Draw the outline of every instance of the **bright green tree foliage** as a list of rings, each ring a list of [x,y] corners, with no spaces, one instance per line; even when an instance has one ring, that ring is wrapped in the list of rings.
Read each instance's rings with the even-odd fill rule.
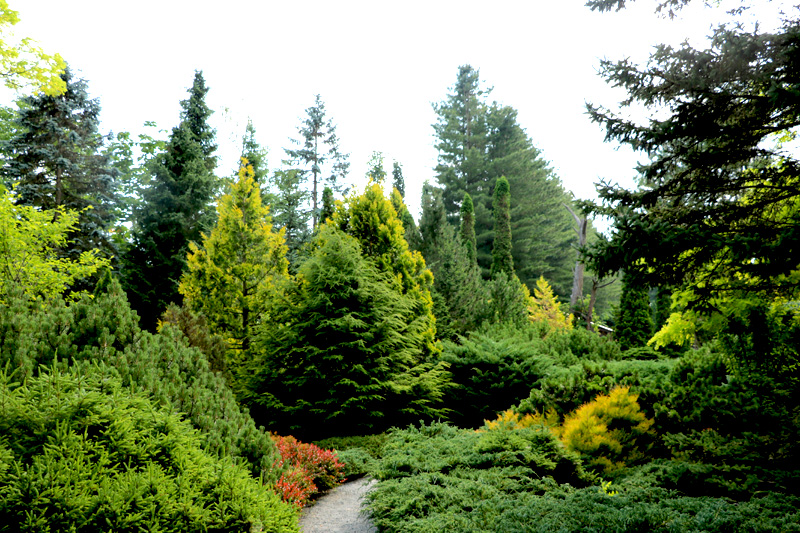
[[[242,378],[246,385],[245,397],[255,417],[270,429],[289,432],[311,438],[381,431],[390,426],[437,414],[436,406],[448,377],[444,365],[425,362],[432,345],[428,319],[417,315],[421,306],[416,292],[401,290],[400,275],[380,267],[376,256],[364,255],[358,239],[344,233],[332,224],[323,224],[313,240],[310,255],[300,266],[296,282],[274,306],[272,320],[263,322],[258,340],[259,349],[263,356],[246,369]]]
[[[632,283],[627,276],[623,280],[623,287],[614,331],[614,335],[623,350],[645,346],[652,335],[653,328],[648,291]]]
[[[123,259],[123,280],[132,305],[141,316],[144,328],[154,329],[158,318],[170,302],[181,302],[177,286],[185,268],[189,242],[201,242],[201,231],[211,229],[214,217],[211,201],[218,188],[218,181],[212,172],[215,164],[213,139],[214,131],[203,121],[211,114],[203,99],[207,91],[201,72],[197,72],[188,100],[182,102],[182,122],[173,130],[164,153],[159,154],[152,166],[154,175],[151,185],[142,193],[144,201],[137,213],[133,233],[133,242]]]
[[[62,208],[55,211],[38,209],[28,205],[15,205],[15,196],[0,187],[0,303],[7,305],[7,298],[15,289],[23,291],[27,298],[47,301],[62,295],[76,281],[95,274],[99,270],[109,266],[109,259],[100,257],[95,250],[85,251],[75,259],[61,257],[59,252],[67,243],[67,235],[77,226],[79,214]]]
[[[509,276],[514,275],[514,267],[513,258],[511,253],[512,241],[510,214],[511,195],[508,181],[503,177],[497,180],[495,187],[493,206],[495,236],[492,251],[492,267],[491,271],[493,277],[502,272]]]
[[[529,300],[529,320],[532,322],[541,322],[547,324],[550,329],[572,329],[572,315],[566,315],[561,312],[558,300],[549,284],[543,276],[537,282],[534,294]]]
[[[421,335],[423,339],[423,360],[439,351],[435,341],[435,319],[432,313],[432,302],[430,292],[433,282],[433,277],[425,262],[422,253],[410,251],[404,236],[405,230],[391,201],[384,196],[379,184],[370,184],[361,195],[353,193],[338,206],[333,218],[332,223],[345,233],[356,238],[360,245],[363,255],[373,261],[379,271],[391,274],[397,289],[401,294],[409,296],[414,304],[414,308],[407,317],[409,322],[419,323]]]
[[[113,257],[117,252],[110,238],[116,200],[116,172],[103,152],[103,138],[98,132],[100,106],[97,99],[89,99],[85,80],[74,79],[71,70],[67,69],[61,74],[66,90],[54,97],[43,93],[22,98],[14,123],[14,134],[2,149],[7,155],[3,173],[6,183],[15,187],[19,202],[42,209],[66,208],[78,212],[78,220],[70,237],[70,243],[59,252],[67,256],[76,257],[87,250],[98,249],[104,256]]]
[[[19,21],[19,13],[9,8],[7,0],[0,0],[0,75],[7,87],[17,90],[31,88],[35,94],[40,91],[48,96],[56,96],[66,91],[66,86],[61,74],[67,66],[59,54],[50,55],[45,54],[29,37],[17,40],[13,34],[12,26],[16,25]]]
[[[179,289],[190,309],[203,314],[207,318],[211,331],[226,338],[235,354],[248,351],[253,334],[253,326],[259,319],[277,284],[288,275],[287,247],[284,243],[283,230],[277,232],[273,230],[267,207],[262,205],[260,191],[254,179],[253,167],[244,160],[237,179],[230,191],[219,199],[217,223],[208,235],[203,234],[201,246],[189,242],[188,269],[182,277]],[[234,354],[234,361],[241,357]]]
[[[296,515],[292,508],[255,479],[243,466],[214,456],[201,448],[202,437],[167,406],[156,406],[146,394],[125,389],[107,370],[86,367],[64,371],[54,368],[20,385],[4,373],[0,374],[0,479],[0,530],[23,532],[68,531],[80,532],[99,531],[223,532],[268,531],[287,533],[298,531]]]

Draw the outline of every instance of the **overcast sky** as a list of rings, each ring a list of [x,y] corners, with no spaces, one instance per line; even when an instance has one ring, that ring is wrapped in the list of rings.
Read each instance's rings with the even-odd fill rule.
[[[165,130],[178,124],[181,100],[186,98],[196,68],[203,71],[209,90],[208,98],[220,145],[220,175],[235,167],[240,141],[248,115],[253,120],[260,141],[269,151],[269,167],[278,166],[315,94],[319,93],[336,125],[342,149],[350,153],[351,178],[361,184],[371,152],[382,151],[390,171],[392,159],[402,163],[407,183],[407,201],[416,213],[423,180],[432,179],[436,160],[432,124],[437,120],[431,104],[443,100],[454,83],[459,65],[469,64],[480,71],[481,79],[494,88],[491,99],[518,109],[521,124],[569,190],[582,199],[595,196],[594,185],[601,177],[632,185],[636,156],[627,149],[603,142],[603,131],[585,115],[585,101],[612,105],[623,97],[596,76],[600,58],[645,60],[657,42],[679,43],[688,36],[699,38],[708,33],[713,16],[699,4],[672,22],[654,15],[654,1],[643,0],[618,13],[593,13],[577,0],[382,2],[378,1],[202,0],[10,0],[10,6],[21,14],[16,33],[36,39],[47,52],[59,52],[88,84],[92,96],[100,98],[102,130],[141,132],[144,121],[154,121]]]

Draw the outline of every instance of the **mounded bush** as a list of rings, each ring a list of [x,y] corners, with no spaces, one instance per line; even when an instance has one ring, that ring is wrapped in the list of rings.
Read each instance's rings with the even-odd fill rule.
[[[269,489],[252,478],[247,468],[238,462],[218,459],[201,448],[202,438],[191,425],[167,409],[153,404],[144,394],[131,392],[101,366],[43,371],[20,384],[13,382],[6,372],[0,379],[0,531],[28,532],[87,531],[160,531],[164,532],[211,531],[225,532],[256,531],[285,532],[298,531],[296,512]]]

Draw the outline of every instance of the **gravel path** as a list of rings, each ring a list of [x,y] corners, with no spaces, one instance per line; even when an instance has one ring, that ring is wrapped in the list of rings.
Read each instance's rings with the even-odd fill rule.
[[[377,533],[377,530],[368,517],[361,512],[364,496],[375,482],[371,479],[363,478],[354,481],[345,483],[319,499],[314,505],[303,510],[300,520],[300,528],[303,533]]]

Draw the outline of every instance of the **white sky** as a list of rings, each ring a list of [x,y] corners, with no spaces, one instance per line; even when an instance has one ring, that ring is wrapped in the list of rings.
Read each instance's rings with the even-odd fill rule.
[[[149,119],[168,131],[179,122],[180,101],[186,98],[195,68],[203,71],[209,89],[208,100],[218,134],[221,175],[234,168],[248,115],[253,119],[259,140],[269,151],[269,168],[277,167],[316,93],[320,93],[336,126],[342,149],[350,153],[351,180],[361,183],[372,151],[383,151],[390,172],[392,159],[403,164],[409,205],[417,213],[422,182],[432,178],[436,158],[432,125],[436,119],[431,103],[442,101],[454,83],[459,65],[470,63],[493,90],[491,98],[519,110],[519,121],[569,190],[582,199],[595,196],[594,185],[601,177],[632,185],[636,157],[630,150],[603,142],[603,131],[585,115],[584,101],[614,105],[623,95],[608,88],[596,73],[600,58],[645,60],[657,42],[679,43],[688,35],[700,37],[709,32],[711,15],[700,4],[680,13],[680,18],[671,22],[655,16],[653,0],[641,0],[619,13],[592,13],[581,0],[473,1],[467,0],[387,1],[199,0],[10,0],[10,6],[21,14],[16,33],[36,39],[47,52],[59,52],[88,84],[92,97],[100,97],[102,130],[139,132]]]

